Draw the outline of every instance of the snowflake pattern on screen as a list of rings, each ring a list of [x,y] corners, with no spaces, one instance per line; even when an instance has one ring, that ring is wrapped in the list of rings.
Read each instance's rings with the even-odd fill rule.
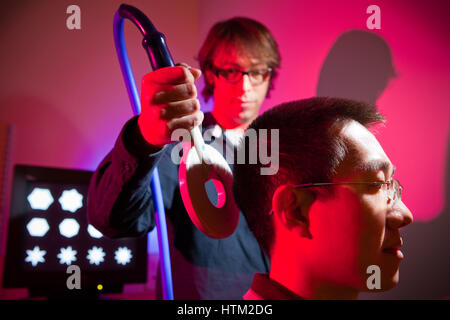
[[[60,260],[60,264],[64,264],[71,265],[72,263],[73,262],[77,260],[76,256],[77,252],[76,250],[73,250],[71,246],[66,247],[68,248],[60,248],[60,252],[57,256]]]
[[[115,252],[115,257],[114,257],[118,264],[126,265],[127,264],[130,262],[132,257],[131,250],[126,247],[119,247]]]
[[[98,266],[98,265],[104,261],[104,257],[106,253],[103,250],[103,248],[94,246],[92,248],[88,250],[88,252],[87,259],[88,259],[90,264],[94,264]]]
[[[46,251],[44,250],[39,250],[41,249],[37,246],[36,246],[32,249],[34,250],[26,250],[27,256],[25,259],[25,262],[30,262],[34,268],[38,263],[44,263],[45,261],[44,257],[46,253]]]

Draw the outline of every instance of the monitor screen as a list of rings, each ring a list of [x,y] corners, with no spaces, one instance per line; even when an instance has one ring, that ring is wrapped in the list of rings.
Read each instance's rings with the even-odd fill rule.
[[[126,283],[146,283],[147,255],[147,237],[112,239],[106,238],[87,221],[86,207],[89,183],[92,173],[88,171],[17,165],[14,170],[6,253],[3,286],[7,288],[29,288],[30,293],[43,294],[70,293],[96,292],[101,288],[102,292],[119,292]],[[68,280],[75,272],[71,266],[77,266],[81,289],[68,285]]]

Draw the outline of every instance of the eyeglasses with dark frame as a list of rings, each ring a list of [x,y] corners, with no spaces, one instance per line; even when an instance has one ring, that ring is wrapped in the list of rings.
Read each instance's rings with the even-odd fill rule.
[[[237,69],[230,68],[228,69],[224,69],[213,67],[211,69],[214,74],[218,77],[220,76],[226,80],[231,83],[237,83],[241,80],[244,75],[248,75],[251,85],[258,85],[264,82],[269,76],[272,72],[272,68],[257,69],[257,70],[242,71]]]
[[[315,183],[311,183],[296,185],[293,187],[296,189],[313,187],[317,187],[337,185],[369,185],[381,187],[379,186],[386,186],[383,188],[388,198],[390,207],[394,206],[395,203],[401,199],[403,187],[397,179],[393,179],[384,182],[380,181],[374,182],[337,182]],[[273,215],[273,208],[269,213],[269,215]]]

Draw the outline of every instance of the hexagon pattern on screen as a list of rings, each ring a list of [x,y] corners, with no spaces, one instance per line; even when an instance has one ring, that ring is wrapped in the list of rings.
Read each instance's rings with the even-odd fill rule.
[[[62,194],[58,201],[59,201],[63,210],[68,211],[73,213],[77,211],[78,209],[82,207],[82,203],[83,197],[76,189],[73,189],[69,190],[64,190]]]
[[[27,198],[28,202],[29,202],[32,209],[37,210],[47,210],[54,200],[49,190],[48,189],[40,188],[34,188]]]
[[[28,223],[26,227],[30,235],[34,237],[43,237],[48,231],[50,227],[46,219],[42,218],[36,218],[36,217],[31,219]]]
[[[71,238],[77,235],[80,227],[78,223],[75,219],[71,218],[66,218],[59,224],[59,228],[60,234],[64,236],[64,237]]]

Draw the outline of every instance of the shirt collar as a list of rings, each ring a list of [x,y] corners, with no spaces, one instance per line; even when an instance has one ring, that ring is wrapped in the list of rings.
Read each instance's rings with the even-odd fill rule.
[[[270,278],[268,273],[256,273],[254,276],[251,288],[256,294],[266,300],[303,300],[303,298],[298,295],[278,282]]]

